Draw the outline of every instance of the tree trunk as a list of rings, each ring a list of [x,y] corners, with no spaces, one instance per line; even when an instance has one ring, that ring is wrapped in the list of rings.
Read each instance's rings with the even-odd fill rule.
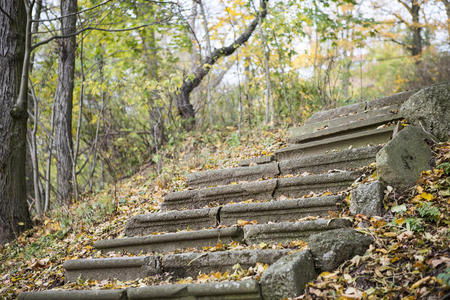
[[[16,99],[19,94],[25,48],[26,25],[24,21],[27,17],[24,2],[15,0],[0,0],[0,5],[6,14],[0,11],[0,68],[1,72],[0,81],[0,244],[4,244],[14,238],[22,231],[31,227],[32,223],[29,215],[26,194],[25,170],[27,119],[26,109],[19,114],[12,115]]]
[[[412,56],[419,56],[422,52],[422,44],[421,27],[419,22],[420,4],[416,1],[418,0],[413,0],[412,3],[411,10],[412,22],[411,26],[412,36],[412,44],[410,49]]]
[[[208,26],[208,22],[203,2],[200,0],[198,2],[200,6],[201,10],[201,14],[203,19],[203,25],[205,33],[206,42],[207,50],[207,55],[210,56],[212,51],[210,38]],[[213,124],[212,106],[211,99],[211,76],[212,75],[208,74],[207,79],[207,101],[209,113],[209,116],[210,124]]]
[[[56,106],[55,109],[55,144],[57,163],[57,192],[61,203],[70,203],[72,198],[72,166],[73,147],[72,134],[72,114],[73,98],[74,78],[76,39],[74,35],[70,37],[59,40],[59,56],[58,79],[55,97]],[[76,30],[76,22],[77,0],[61,0],[61,15],[68,16],[61,19],[61,35],[66,35],[73,34]]]
[[[248,41],[258,24],[260,20],[264,19],[267,13],[267,7],[266,7],[268,0],[262,0],[259,14],[255,18],[241,35],[229,45],[215,50],[209,55],[203,59],[195,69],[193,73],[187,76],[184,76],[183,83],[176,93],[176,102],[177,108],[180,114],[187,122],[185,128],[188,130],[192,130],[195,125],[195,112],[189,98],[192,91],[200,84],[202,80],[209,72],[212,66],[222,57],[228,56],[234,53],[236,49]]]

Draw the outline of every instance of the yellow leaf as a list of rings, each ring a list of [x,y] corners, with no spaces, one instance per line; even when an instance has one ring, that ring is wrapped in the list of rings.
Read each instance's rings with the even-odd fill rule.
[[[411,286],[411,289],[415,289],[422,285],[422,284],[427,282],[431,277],[429,276],[427,276],[419,280]]]
[[[421,198],[426,200],[429,201],[433,200],[434,198],[434,196],[433,195],[429,193],[424,192],[420,194]]]

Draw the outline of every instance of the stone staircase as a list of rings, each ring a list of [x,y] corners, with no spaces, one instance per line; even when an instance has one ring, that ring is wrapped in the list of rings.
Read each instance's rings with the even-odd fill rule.
[[[325,270],[315,250],[293,253],[292,249],[257,249],[251,246],[261,243],[270,244],[287,243],[300,240],[315,242],[324,232],[336,232],[335,236],[341,238],[341,232],[352,232],[350,220],[333,217],[341,208],[345,197],[341,194],[363,173],[361,168],[375,161],[375,155],[396,129],[396,122],[400,120],[399,107],[413,92],[406,92],[373,101],[355,104],[316,113],[301,127],[290,130],[289,145],[270,156],[263,156],[241,161],[239,167],[220,170],[212,170],[190,174],[185,178],[189,189],[170,193],[164,199],[160,212],[133,216],[129,220],[125,229],[126,238],[97,241],[93,246],[103,252],[128,253],[119,257],[69,260],[64,263],[66,281],[75,281],[79,278],[96,280],[117,279],[121,281],[138,279],[150,276],[170,276],[174,278],[196,277],[200,273],[230,271],[237,263],[243,268],[253,267],[258,263],[271,265],[261,279],[193,284],[173,284],[116,290],[89,290],[85,291],[55,290],[20,294],[19,299],[280,299],[294,296],[302,291],[307,280],[283,278],[292,272],[295,276],[307,272],[310,279]],[[238,250],[202,251],[202,247],[214,247],[219,242],[223,244],[236,243],[249,246]],[[354,251],[345,251],[352,255],[363,251],[353,244]],[[282,285],[275,285],[281,277]]]

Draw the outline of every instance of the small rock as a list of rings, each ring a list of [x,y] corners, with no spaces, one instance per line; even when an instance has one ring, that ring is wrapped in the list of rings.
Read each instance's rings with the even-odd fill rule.
[[[320,272],[325,271],[331,271],[337,268],[343,262],[352,258],[356,255],[362,255],[372,242],[372,238],[356,231],[356,230],[349,228],[344,229],[339,229],[331,230],[313,235],[309,238],[308,243],[310,249],[316,262],[316,269],[320,270]]]
[[[421,128],[414,126],[408,126],[402,130],[377,153],[376,158],[377,173],[381,181],[386,184],[396,187],[408,187],[414,185],[417,179],[419,178],[422,171],[430,169],[433,156],[428,144],[429,136]]]
[[[410,124],[418,126],[422,126],[428,132],[442,141],[447,141],[450,137],[450,84],[448,83],[439,84],[428,87],[421,90],[404,102],[400,109],[400,113],[405,117]]]
[[[313,257],[309,251],[302,251],[282,258],[270,266],[263,274],[260,282],[263,298],[265,300],[275,300],[295,297],[299,295],[303,292],[304,288],[308,282],[316,278],[317,275],[314,266]]]
[[[368,216],[380,216],[383,212],[384,185],[380,181],[370,182],[371,183],[360,184],[351,194],[350,211],[353,215],[358,214],[362,214]]]

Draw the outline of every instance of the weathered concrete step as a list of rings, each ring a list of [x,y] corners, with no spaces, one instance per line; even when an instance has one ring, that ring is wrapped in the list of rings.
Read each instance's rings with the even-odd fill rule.
[[[313,220],[297,222],[286,222],[267,224],[249,225],[244,227],[244,239],[247,244],[251,244],[263,242],[268,243],[283,243],[295,240],[305,240],[310,236],[317,233],[329,230],[351,227],[352,225],[351,221],[344,219],[316,219],[318,220]]]
[[[379,145],[374,146],[368,146],[343,150],[304,157],[298,157],[278,162],[272,162],[268,164],[248,167],[242,167],[193,173],[187,176],[187,182],[190,187],[206,187],[217,184],[227,184],[235,181],[244,180],[253,180],[263,178],[276,177],[277,175],[300,174],[305,172],[314,173],[322,173],[332,169],[345,170],[360,168],[369,164],[375,161],[376,153],[383,147]]]
[[[374,146],[368,146],[357,148],[347,149],[338,151],[303,157],[295,157],[291,159],[279,161],[279,166],[281,175],[290,174],[300,174],[304,172],[319,173],[335,169],[340,170],[344,170],[360,168],[366,166],[375,161],[377,152],[383,147],[379,145]]]
[[[138,215],[131,217],[126,226],[125,232],[127,236],[148,235],[157,232],[170,232],[187,229],[196,229],[207,228],[218,224],[218,219],[219,207],[214,208],[208,208],[180,211],[172,211]]]
[[[266,180],[239,184],[234,184],[197,190],[187,190],[178,192],[174,192],[167,194],[160,209],[167,210],[190,209],[203,207],[212,204],[220,205],[230,202],[241,202],[252,198],[258,200],[270,200],[275,190],[277,183],[277,179],[272,179]]]
[[[227,225],[235,225],[239,219],[247,219],[256,220],[260,223],[288,221],[308,216],[324,216],[328,215],[328,211],[336,211],[341,203],[343,196],[326,196],[324,197],[319,197],[289,200],[282,200],[258,203],[246,203],[225,205],[221,207],[213,208],[187,210],[138,215],[131,217],[127,224],[125,232],[126,236],[148,235],[154,232],[171,232],[188,228],[193,229],[207,228],[218,224]]]
[[[325,174],[310,175],[297,177],[282,178],[278,179],[278,184],[274,194],[274,199],[282,196],[291,197],[289,198],[297,197],[309,194],[312,191],[316,193],[324,192],[328,191],[333,193],[344,190],[350,186],[362,173],[362,171],[341,171]]]
[[[309,142],[302,144],[295,144],[279,150],[275,152],[276,160],[278,161],[291,159],[299,157],[307,157],[307,156],[323,154],[329,151],[334,150],[338,151],[350,148],[357,148],[369,145],[377,145],[385,143],[390,139],[395,128],[395,126],[388,126],[390,127],[372,129],[360,132],[351,133],[339,136],[332,137],[316,141]]]
[[[244,227],[244,240],[248,245],[262,242],[269,243],[284,243],[296,240],[305,240],[312,235],[321,232],[334,229],[351,227],[353,223],[346,219],[316,219],[318,220],[313,220],[297,222],[286,222],[266,224],[249,225]]]
[[[187,277],[190,276],[194,277],[200,273],[209,273],[213,271],[220,271],[221,272],[232,271],[232,267],[237,264],[244,268],[252,267],[258,262],[265,264],[271,264],[281,257],[289,252],[289,250],[283,249],[279,250],[270,249],[266,250],[247,250],[225,251],[198,253],[194,252],[175,254],[169,254],[161,256],[146,256],[92,259],[79,259],[66,261],[63,266],[66,269],[65,276],[66,281],[75,281],[80,277],[86,280],[96,280],[115,279],[123,281],[143,278],[154,275],[161,275],[168,272],[175,278]]]
[[[34,292],[25,292],[20,294],[18,298],[20,300],[93,300],[91,299],[100,300],[127,300],[127,291],[122,289],[118,289],[116,290],[53,290]]]
[[[155,256],[138,256],[134,257],[121,257],[109,258],[87,259],[83,259],[69,260],[64,262],[63,266],[66,271],[65,274],[65,281],[75,281],[80,277],[87,280],[90,279],[94,280],[117,279],[122,281],[133,280],[140,278],[143,278],[161,273],[161,268],[159,259]]]
[[[301,126],[291,128],[289,131],[289,137],[296,137],[319,132],[326,130],[330,130],[336,128],[355,122],[359,122],[372,119],[379,117],[397,115],[399,110],[399,105],[389,105],[391,106],[384,107],[374,110],[369,110],[331,119],[317,122],[310,122]]]
[[[244,232],[242,228],[234,226],[234,227],[183,232],[160,234],[162,235],[153,235],[142,237],[132,237],[119,239],[103,240],[95,242],[94,247],[104,252],[113,251],[126,251],[135,254],[142,252],[148,252],[152,251],[157,252],[172,251],[190,248],[200,248],[204,246],[215,246],[219,241],[223,243],[229,243],[232,241],[240,242],[244,240]]]
[[[271,162],[274,161],[274,156],[272,155],[265,155],[263,156],[259,156],[239,161],[239,166],[244,166],[257,165],[266,164]]]
[[[220,211],[220,224],[227,225],[231,225],[236,224],[238,220],[255,220],[259,223],[278,222],[293,220],[311,216],[317,216],[322,217],[328,215],[330,211],[337,211],[343,199],[343,196],[325,196],[326,197],[303,198],[305,199],[283,200],[258,203],[244,203],[228,205],[223,206]]]
[[[314,140],[315,141],[331,137],[340,136],[345,134],[363,131],[370,129],[376,128],[377,126],[402,119],[402,116],[398,113],[384,113],[384,114],[372,116],[366,116],[366,114],[358,114],[340,119],[343,123],[339,125],[333,126],[320,130],[301,133],[300,128],[291,130],[291,134],[288,140],[289,143],[295,144],[308,142]],[[359,118],[363,120],[351,121],[347,119]]]
[[[255,280],[245,280],[241,281],[230,281],[195,284],[171,284],[156,286],[151,286],[136,288],[129,288],[125,290],[54,290],[38,292],[28,292],[20,294],[19,300],[89,300],[93,299],[106,300],[126,300],[163,299],[194,300],[198,299],[225,300],[261,300],[260,287],[259,283]]]
[[[384,97],[370,101],[363,102],[345,106],[339,107],[334,109],[326,110],[321,111],[314,114],[306,121],[306,124],[318,122],[338,118],[338,117],[365,111],[370,110],[374,110],[379,109],[383,107],[394,105],[400,105],[416,92],[416,90],[412,91],[408,91],[399,93],[386,97]]]
[[[220,205],[232,202],[241,202],[249,199],[262,200],[270,200],[275,199],[282,195],[290,197],[299,197],[313,192],[318,193],[327,191],[334,192],[344,190],[362,173],[358,172],[343,171],[327,174],[322,174],[257,181],[248,183],[236,184],[197,190],[189,190],[178,192],[169,193],[165,198],[161,208],[165,210],[190,209],[204,207],[211,204]]]
[[[165,252],[179,250],[189,248],[195,248],[200,249],[206,246],[215,246],[219,242],[226,244],[234,241],[249,244],[260,242],[286,242],[292,240],[307,238],[309,235],[327,230],[348,227],[352,225],[350,221],[343,219],[319,219],[299,222],[288,222],[265,224],[251,225],[247,225],[242,228],[236,226],[218,229],[210,229],[186,232],[169,233],[140,237],[135,237],[98,241],[94,243],[94,247],[104,252],[113,251],[126,251],[133,254],[138,254],[142,252]]]
[[[273,263],[284,255],[291,251],[287,249],[266,249],[264,250],[233,250],[213,252],[196,253],[194,252],[188,253],[172,254],[166,255],[161,258],[161,262],[164,272],[169,272],[174,276],[180,278],[189,276],[194,277],[200,273],[207,273],[219,271],[224,272],[228,271],[232,272],[232,267],[238,263],[243,268],[248,268],[257,264],[255,263],[271,264]]]
[[[178,284],[128,289],[127,292],[129,300],[159,299],[190,299],[194,300],[196,299],[227,300],[258,300],[262,299],[260,293],[260,287],[258,282],[254,280],[246,280],[235,282],[229,281],[198,284]]]
[[[274,162],[248,167],[241,167],[216,170],[211,170],[193,173],[186,176],[186,181],[188,186],[196,188],[201,187],[205,187],[215,185],[222,185],[245,180],[249,181],[264,178],[271,178],[276,177],[279,173],[278,163]]]

